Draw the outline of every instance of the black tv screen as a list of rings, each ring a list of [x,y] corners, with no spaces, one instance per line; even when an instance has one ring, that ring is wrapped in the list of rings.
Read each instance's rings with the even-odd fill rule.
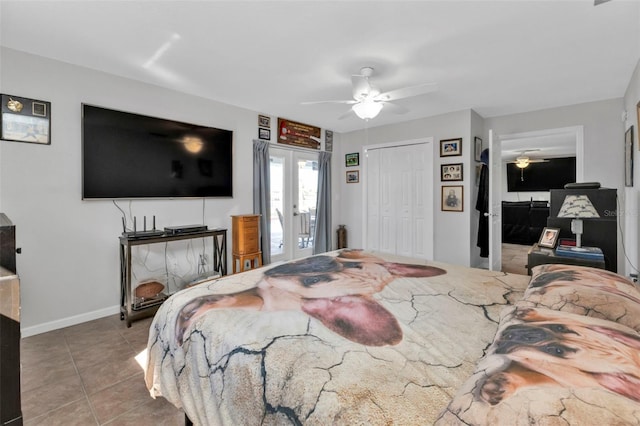
[[[576,157],[565,157],[563,158],[552,158],[547,161],[530,163],[526,168],[521,169],[512,163],[507,163],[507,180],[508,192],[531,192],[548,191],[551,189],[562,189],[566,183],[571,183],[576,181]]]
[[[232,131],[213,128],[82,104],[82,159],[83,163],[82,184],[83,199],[153,198],[222,197],[232,197]]]

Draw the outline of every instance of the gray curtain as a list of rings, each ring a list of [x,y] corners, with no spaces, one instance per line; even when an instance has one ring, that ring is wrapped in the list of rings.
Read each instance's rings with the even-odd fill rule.
[[[253,140],[253,206],[254,214],[260,214],[260,227],[261,233],[260,237],[262,253],[262,261],[264,266],[270,263],[270,171],[269,142],[258,140]]]
[[[319,157],[319,161],[317,199],[317,206],[315,223],[314,242],[313,254],[323,253],[331,250],[332,233],[331,226],[331,153],[327,152],[320,152]]]

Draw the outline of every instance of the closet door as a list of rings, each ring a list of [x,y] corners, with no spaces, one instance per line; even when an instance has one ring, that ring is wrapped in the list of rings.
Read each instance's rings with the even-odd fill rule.
[[[367,210],[366,215],[367,225],[366,248],[371,250],[411,257],[433,259],[433,189],[431,144],[424,143],[367,150],[366,160],[367,164]]]

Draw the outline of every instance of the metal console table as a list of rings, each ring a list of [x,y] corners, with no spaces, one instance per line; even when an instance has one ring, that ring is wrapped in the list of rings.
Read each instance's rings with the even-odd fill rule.
[[[135,246],[184,240],[211,237],[213,241],[213,270],[222,276],[227,274],[226,229],[209,230],[179,234],[143,235],[123,235],[119,237],[120,245],[121,295],[120,314],[121,320],[126,320],[127,327],[131,327],[133,321],[154,315],[160,306],[170,295],[160,294],[156,297],[139,303],[134,303],[132,292],[131,248]]]

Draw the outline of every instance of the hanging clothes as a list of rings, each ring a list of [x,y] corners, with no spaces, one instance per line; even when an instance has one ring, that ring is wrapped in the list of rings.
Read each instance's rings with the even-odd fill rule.
[[[477,240],[477,245],[480,249],[480,256],[486,259],[489,255],[489,219],[488,215],[489,207],[489,177],[488,156],[489,150],[485,149],[481,155],[482,164],[481,169],[476,208],[479,212],[479,222]]]

